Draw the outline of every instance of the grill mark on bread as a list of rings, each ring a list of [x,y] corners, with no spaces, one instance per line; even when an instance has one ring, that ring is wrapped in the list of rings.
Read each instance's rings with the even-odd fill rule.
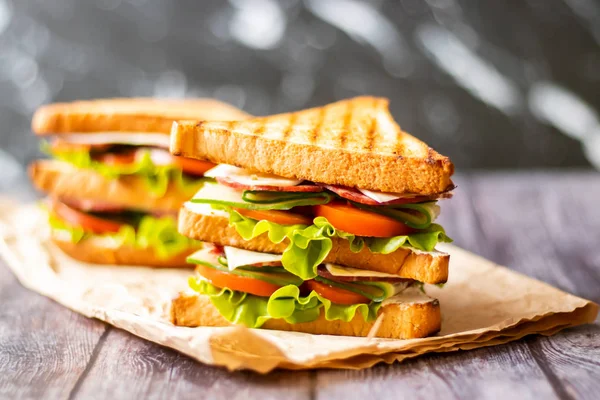
[[[349,102],[346,107],[346,110],[344,116],[344,120],[342,129],[340,134],[339,145],[340,149],[345,149],[346,142],[348,138],[349,130],[350,125],[352,120],[354,103],[353,102]]]
[[[297,113],[293,113],[290,117],[289,122],[289,124],[286,130],[282,132],[284,133],[282,135],[282,140],[288,140],[292,132],[294,126],[297,119]]]
[[[323,125],[327,111],[327,107],[322,107],[322,109],[320,110],[318,118],[317,123],[310,133],[309,135],[308,142],[311,144],[315,144],[319,139],[322,125]]]
[[[363,146],[364,150],[373,151],[376,145],[375,140],[375,131],[377,127],[377,119],[374,115],[371,119],[371,122],[365,136],[365,143]],[[379,102],[376,98],[375,100],[374,98],[373,107],[376,108]]]
[[[187,137],[189,138],[189,142],[191,142],[191,149],[193,149],[193,153],[194,152],[198,151],[197,140],[197,135],[188,135]],[[204,125],[205,121],[200,121],[195,125],[200,129],[204,129]],[[185,150],[180,152],[178,152],[180,153],[175,155],[180,155],[186,157],[186,156],[190,156],[193,154],[187,154]]]
[[[175,132],[174,149],[206,159],[210,153],[212,161],[242,166],[250,170],[290,177],[290,171],[302,172],[302,178],[317,182],[350,186],[360,183],[363,188],[387,192],[403,192],[427,195],[440,193],[449,185],[454,165],[446,158],[433,151],[433,165],[427,162],[428,145],[400,129],[390,113],[385,100],[375,102],[373,97],[360,97],[334,103],[326,106],[327,110],[320,130],[313,131],[323,107],[314,108],[292,113],[285,113],[238,122],[234,132],[228,131],[226,123],[221,121],[206,121],[200,128],[196,127],[198,120],[191,122],[181,121]],[[377,121],[370,150],[364,149],[367,133],[374,117]],[[282,141],[282,136],[288,127],[292,114],[296,114],[296,121],[288,139]],[[267,123],[263,137],[254,133],[262,121]],[[190,135],[197,135],[199,148],[195,150],[191,144]],[[249,148],[253,144],[261,154],[260,161]],[[314,168],[314,164],[319,164],[325,159],[326,168]],[[316,140],[315,144],[308,143],[311,133]],[[348,114],[350,102],[353,106],[352,115]],[[348,169],[348,165],[354,165],[358,168]],[[254,144],[250,136],[258,138]]]
[[[405,144],[403,139],[404,133],[397,125],[396,127],[397,131],[396,132],[396,138],[395,136],[396,143],[394,149],[394,154],[396,154],[399,160],[403,158],[402,154],[404,153],[405,149]]]
[[[265,126],[266,124],[264,119],[259,119],[259,127],[254,131],[254,135],[261,136],[263,136],[265,131],[266,126]]]

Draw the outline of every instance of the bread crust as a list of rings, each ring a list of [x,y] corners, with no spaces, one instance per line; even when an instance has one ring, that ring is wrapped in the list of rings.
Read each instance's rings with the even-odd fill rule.
[[[333,238],[333,248],[324,261],[327,262],[357,268],[394,274],[404,278],[413,279],[421,282],[434,284],[447,282],[448,276],[449,255],[444,253],[416,252],[406,248],[401,248],[390,254],[373,254],[365,247],[358,253],[351,252],[347,239]],[[234,227],[229,225],[228,218],[218,215],[208,215],[193,213],[184,206],[179,211],[178,229],[181,234],[191,238],[224,246],[231,246],[253,251],[282,254],[287,246],[287,238],[283,243],[276,244],[270,241],[266,233],[248,241],[244,240],[237,232]]]
[[[171,152],[176,155],[209,160],[215,163],[224,163],[263,173],[274,174],[288,178],[388,192],[433,195],[441,193],[453,186],[451,177],[455,169],[449,158],[441,155],[416,138],[401,130],[389,112],[387,99],[368,97],[359,97],[303,111],[235,122],[203,122],[181,121],[173,125],[171,137]]]
[[[101,246],[91,238],[84,239],[77,243],[62,240],[52,237],[51,241],[65,253],[75,259],[83,262],[95,264],[118,265],[160,267],[193,267],[185,261],[187,256],[199,248],[192,248],[176,255],[165,259],[158,257],[154,250],[150,248],[146,249],[142,249],[129,246],[121,246],[117,248],[109,248]]]
[[[400,339],[420,338],[432,335],[441,329],[441,313],[439,303],[435,298],[428,302],[420,302],[401,304],[391,304],[381,307],[379,313],[381,323],[374,336],[383,338]],[[232,325],[218,311],[212,304],[208,296],[181,293],[172,303],[171,312],[172,321],[175,325],[188,327],[207,326],[219,327]],[[367,337],[375,322],[366,322],[359,313],[350,322],[336,321],[326,321],[323,314],[313,322],[290,324],[281,319],[268,320],[261,328],[265,329],[291,331],[318,334],[353,336]]]
[[[149,191],[143,179],[134,175],[110,179],[92,170],[77,168],[68,163],[55,160],[39,160],[30,164],[28,172],[35,187],[41,191],[48,193],[53,197],[65,199],[92,200],[114,204],[129,209],[151,212],[176,212],[182,204],[186,201],[201,187],[202,182],[188,191],[184,191],[175,183],[171,181],[163,197],[154,197]]]
[[[32,123],[32,130],[37,134],[42,135],[64,133],[115,132],[143,133],[148,132],[169,134],[172,122],[179,119],[206,120],[242,120],[251,116],[232,105],[212,99],[178,99],[130,98],[114,98],[51,104],[40,107],[33,116]]]

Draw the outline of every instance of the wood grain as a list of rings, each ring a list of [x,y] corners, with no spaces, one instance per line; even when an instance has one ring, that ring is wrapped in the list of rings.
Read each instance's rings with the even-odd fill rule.
[[[510,174],[488,174],[470,179],[470,197],[478,224],[474,228],[479,230],[481,238],[478,242],[486,245],[481,249],[484,256],[567,291],[596,301],[600,300],[600,249],[598,242],[600,235],[600,213],[595,212],[600,194],[600,180],[596,174],[565,174],[533,173],[516,179]],[[526,342],[535,360],[560,398],[595,398],[600,391],[600,381],[589,378],[593,375],[600,376],[600,325],[579,327],[558,334],[551,338],[534,337]]]
[[[600,194],[597,174],[564,174],[557,176],[546,173],[534,173],[517,180],[508,175],[494,176],[490,179],[479,177],[472,179],[474,207],[486,243],[493,245],[493,251],[487,257],[570,292],[600,302],[600,248],[597,243],[600,236],[600,213],[595,212]],[[600,325],[581,327],[560,333],[552,338],[532,338],[526,342],[539,366],[544,372],[558,395],[562,397],[583,398],[592,398],[600,392],[600,383],[590,377],[600,375]],[[517,233],[519,240],[509,238]]]
[[[479,223],[474,228],[479,229],[481,238],[478,242],[484,244],[481,254],[503,265],[508,265],[517,270],[567,291],[600,302],[600,248],[597,244],[600,236],[600,213],[596,211],[600,194],[599,178],[594,174],[580,175],[564,174],[558,177],[548,174],[538,173],[526,175],[519,180],[508,174],[476,177],[470,180],[472,205]]]
[[[522,343],[517,343],[470,351],[424,357],[389,366],[383,365],[370,369],[358,371],[321,371],[317,376],[318,399],[342,398],[349,399],[389,398],[400,399],[493,399],[509,398],[511,394],[518,393],[521,399],[551,399],[558,398],[542,371],[537,365],[526,345]]]
[[[202,365],[174,351],[143,340],[118,329],[111,329],[97,356],[89,367],[82,385],[74,393],[73,399],[87,399],[95,397],[98,393],[107,398],[142,398],[147,399],[196,398],[246,399],[253,398],[258,395],[262,400],[274,399],[299,400],[309,398],[311,387],[308,372],[297,372],[277,371],[267,376],[244,372],[230,373],[223,369]]]
[[[545,368],[559,381],[562,392],[567,396],[574,398],[596,398],[600,392],[600,385],[597,380],[600,373],[600,326],[596,324],[568,330],[553,337],[533,337],[527,342],[536,360]]]
[[[67,398],[86,367],[102,334],[106,329],[106,325],[96,320],[88,319],[20,286],[6,266],[0,265],[0,399],[14,399]]]

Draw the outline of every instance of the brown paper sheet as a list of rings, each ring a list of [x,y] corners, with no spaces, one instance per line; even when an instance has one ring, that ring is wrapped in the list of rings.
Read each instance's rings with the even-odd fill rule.
[[[24,286],[46,296],[83,315],[99,319],[146,339],[175,349],[206,364],[223,366],[231,370],[247,369],[265,373],[275,368],[297,369],[320,368],[365,368],[381,362],[391,363],[427,353],[466,350],[509,342],[530,334],[551,335],[564,328],[594,321],[598,312],[596,304],[517,273],[454,246],[446,245],[441,248],[451,254],[450,279],[442,289],[432,286],[425,287],[429,296],[439,298],[442,309],[442,331],[436,336],[422,339],[398,340],[329,336],[233,327],[217,328],[205,327],[195,328],[175,327],[167,321],[170,301],[181,290],[185,290],[191,270],[89,265],[75,261],[63,254],[47,240],[49,232],[43,213],[34,205],[18,205],[6,199],[0,199],[0,254]]]

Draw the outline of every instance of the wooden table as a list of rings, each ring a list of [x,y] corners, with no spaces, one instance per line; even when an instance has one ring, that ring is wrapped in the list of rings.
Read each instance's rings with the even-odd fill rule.
[[[400,364],[382,365],[363,371],[320,371],[298,372],[279,371],[265,376],[247,372],[230,373],[220,369],[202,365],[176,352],[145,341],[98,321],[85,318],[21,287],[4,264],[0,269],[0,398],[59,398],[162,399],[185,398],[248,399],[253,398],[286,400],[312,398],[330,399],[429,398],[573,398],[600,399],[600,324],[571,329],[550,337],[531,337],[511,344],[465,352],[426,356]],[[458,245],[570,292],[600,302],[600,174],[591,172],[563,173],[475,173],[457,176],[458,189],[453,200],[444,202],[442,221]]]

